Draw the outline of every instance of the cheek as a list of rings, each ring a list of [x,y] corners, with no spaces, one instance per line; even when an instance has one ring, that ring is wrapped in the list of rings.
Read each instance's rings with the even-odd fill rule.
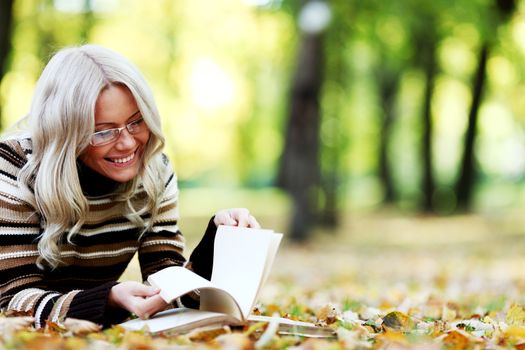
[[[97,161],[103,158],[103,156],[105,153],[105,151],[99,147],[94,148],[96,147],[89,146],[79,157],[80,160],[86,164],[89,164]]]
[[[144,145],[146,145],[149,140],[151,136],[151,132],[149,130],[148,132],[143,135],[145,136],[142,136],[140,142]]]

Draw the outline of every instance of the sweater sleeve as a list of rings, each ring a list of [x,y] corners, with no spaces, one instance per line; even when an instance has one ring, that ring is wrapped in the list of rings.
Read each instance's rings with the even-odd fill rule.
[[[88,290],[80,291],[75,295],[66,316],[81,319],[87,319],[107,327],[122,322],[131,315],[127,310],[119,308],[108,306],[108,296],[111,289],[118,282],[109,282]]]
[[[22,147],[20,143],[14,142],[1,142],[0,147],[0,307],[3,311],[21,312],[33,316],[37,328],[44,327],[47,321],[58,323],[67,317],[74,317],[88,320],[105,325],[120,322],[130,314],[122,310],[117,310],[107,306],[107,299],[110,289],[116,282],[101,282],[100,286],[83,290],[62,288],[60,292],[50,287],[46,279],[46,272],[37,266],[38,252],[38,238],[41,232],[40,223],[40,217],[37,212],[28,202],[23,199],[17,180],[18,173],[27,160],[26,155],[30,153],[30,149]]]
[[[192,253],[189,260],[190,261],[190,265],[193,271],[206,279],[211,280],[211,276],[213,267],[214,249],[214,245],[217,229],[216,225],[214,223],[214,217],[212,217],[209,222],[206,230],[201,240]]]

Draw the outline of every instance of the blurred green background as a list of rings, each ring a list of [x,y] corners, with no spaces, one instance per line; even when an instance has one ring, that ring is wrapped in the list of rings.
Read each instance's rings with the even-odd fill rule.
[[[62,46],[97,43],[122,53],[139,67],[155,92],[167,140],[166,151],[174,163],[181,187],[181,223],[184,232],[201,232],[206,218],[221,207],[248,206],[264,226],[287,232],[290,238],[301,242],[317,232],[328,234],[340,230],[354,216],[375,212],[439,216],[472,213],[495,216],[519,212],[525,204],[524,181],[525,169],[525,64],[525,6],[522,1],[500,0],[423,1],[339,0],[323,1],[249,0],[0,0],[0,79],[1,126],[4,130],[29,111],[34,84],[49,57]]]

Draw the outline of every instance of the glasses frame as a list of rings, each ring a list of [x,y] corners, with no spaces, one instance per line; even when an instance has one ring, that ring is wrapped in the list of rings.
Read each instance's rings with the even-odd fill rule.
[[[122,130],[127,129],[128,133],[132,135],[133,135],[137,134],[145,130],[133,131],[131,127],[133,124],[140,123],[144,123],[144,119],[141,115],[141,117],[135,120],[131,121],[125,125],[121,127],[107,129],[96,132],[94,132],[91,136],[89,144],[95,147],[104,146],[112,143],[117,141],[120,137],[121,136]],[[109,141],[97,144],[93,144],[94,137],[98,134],[110,132],[114,132],[116,131],[117,132],[115,138]],[[136,114],[140,113],[141,112],[137,112]]]

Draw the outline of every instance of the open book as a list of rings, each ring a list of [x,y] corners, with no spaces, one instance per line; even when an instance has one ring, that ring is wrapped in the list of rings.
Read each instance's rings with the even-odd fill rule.
[[[200,292],[200,309],[176,308],[159,313],[147,320],[134,319],[121,324],[125,329],[136,330],[146,329],[153,333],[164,331],[185,332],[205,326],[241,325],[251,322],[260,322],[269,321],[271,317],[257,316],[250,316],[258,295],[268,276],[282,238],[282,234],[262,229],[243,228],[228,226],[219,226],[215,238],[213,266],[211,282],[183,267],[169,267],[149,276],[148,282],[161,290],[160,295],[166,302],[170,303],[188,292],[195,291]],[[293,328],[307,329],[311,327],[316,328],[313,324],[284,319],[278,319],[284,331],[289,331]]]

